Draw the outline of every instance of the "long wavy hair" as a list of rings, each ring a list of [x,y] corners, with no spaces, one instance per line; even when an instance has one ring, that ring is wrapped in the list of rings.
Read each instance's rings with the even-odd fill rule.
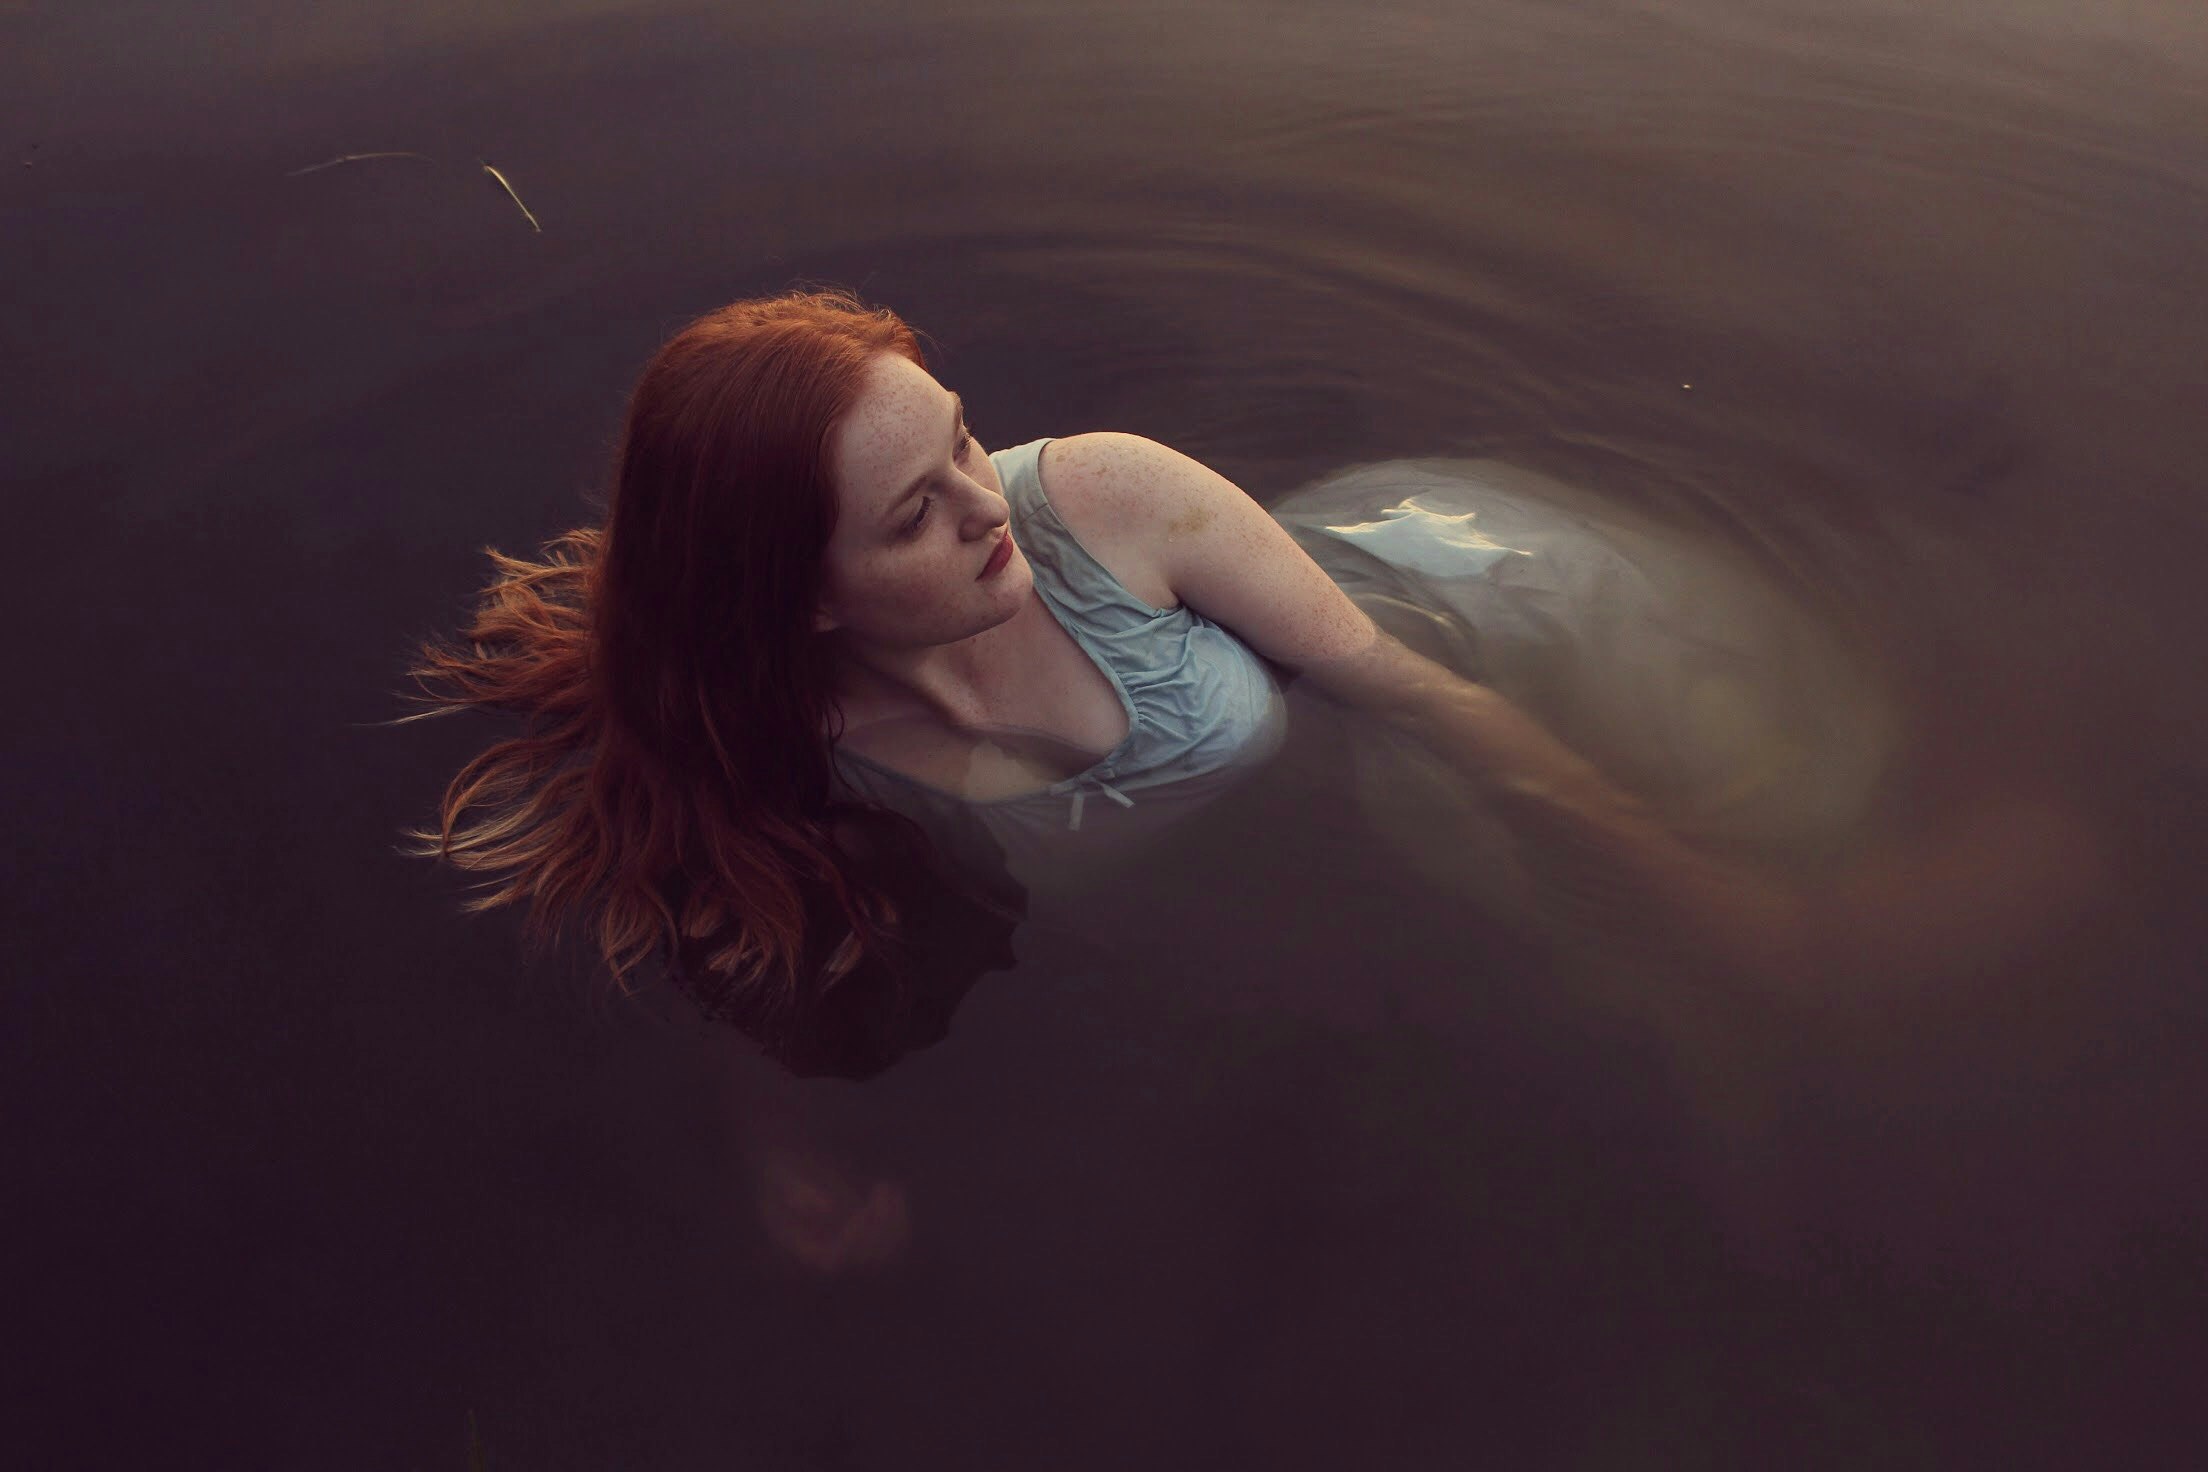
[[[468,760],[443,793],[437,829],[406,829],[407,853],[494,875],[463,908],[472,914],[525,900],[531,946],[560,938],[569,919],[594,920],[597,947],[622,993],[647,957],[692,960],[669,974],[707,1013],[775,1014],[812,999],[874,955],[898,962],[912,938],[893,882],[921,872],[965,895],[917,823],[880,806],[833,795],[830,744],[841,736],[829,647],[811,626],[836,513],[828,446],[876,353],[895,352],[925,368],[917,333],[893,313],[835,287],[735,302],[692,321],[656,351],[631,394],[602,523],[556,536],[536,563],[483,548],[496,568],[459,646],[431,637],[408,672],[428,708],[407,721],[478,707],[522,716],[526,728]]]

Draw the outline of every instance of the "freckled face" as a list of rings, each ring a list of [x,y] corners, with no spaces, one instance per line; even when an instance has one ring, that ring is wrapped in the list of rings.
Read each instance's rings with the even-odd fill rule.
[[[825,552],[823,597],[814,626],[886,646],[915,647],[954,643],[1003,622],[1017,613],[1032,586],[1032,573],[1016,544],[1008,564],[987,580],[977,577],[1008,529],[1009,506],[994,467],[963,421],[960,404],[921,367],[892,352],[874,357],[857,401],[830,437],[830,458],[838,500],[838,524]]]

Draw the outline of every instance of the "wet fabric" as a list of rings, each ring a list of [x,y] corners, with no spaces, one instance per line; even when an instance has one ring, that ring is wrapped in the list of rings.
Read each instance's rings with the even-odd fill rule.
[[[1269,509],[1307,551],[1380,625],[1418,651],[1508,697],[1621,785],[1643,797],[1683,835],[1774,866],[1806,871],[1833,861],[1858,840],[1895,754],[1899,723],[1888,693],[1843,638],[1738,551],[1631,511],[1618,494],[1604,495],[1498,461],[1423,459],[1347,467],[1279,498]],[[1462,776],[1407,742],[1376,735],[1358,749],[1351,772],[1370,818],[1424,867],[1461,883],[1504,861],[1509,844],[1482,816]]]

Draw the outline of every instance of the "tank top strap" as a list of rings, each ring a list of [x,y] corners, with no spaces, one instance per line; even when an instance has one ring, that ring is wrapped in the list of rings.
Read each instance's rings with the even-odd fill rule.
[[[1039,463],[1042,450],[1056,437],[1044,436],[1016,446],[994,450],[989,457],[997,472],[1016,523],[1025,519],[1033,506],[1043,501],[1040,488]]]

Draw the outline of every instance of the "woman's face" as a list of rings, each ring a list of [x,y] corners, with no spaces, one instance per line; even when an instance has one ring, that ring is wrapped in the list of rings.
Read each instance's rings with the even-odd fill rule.
[[[995,469],[981,445],[968,434],[957,400],[918,365],[892,352],[875,356],[857,401],[832,434],[829,450],[838,503],[838,522],[825,553],[823,591],[815,629],[840,629],[858,641],[906,649],[957,642],[1010,619],[1020,608],[1032,585],[1032,572],[1016,545],[1007,564],[986,579],[978,575],[1008,531],[1009,507]]]

